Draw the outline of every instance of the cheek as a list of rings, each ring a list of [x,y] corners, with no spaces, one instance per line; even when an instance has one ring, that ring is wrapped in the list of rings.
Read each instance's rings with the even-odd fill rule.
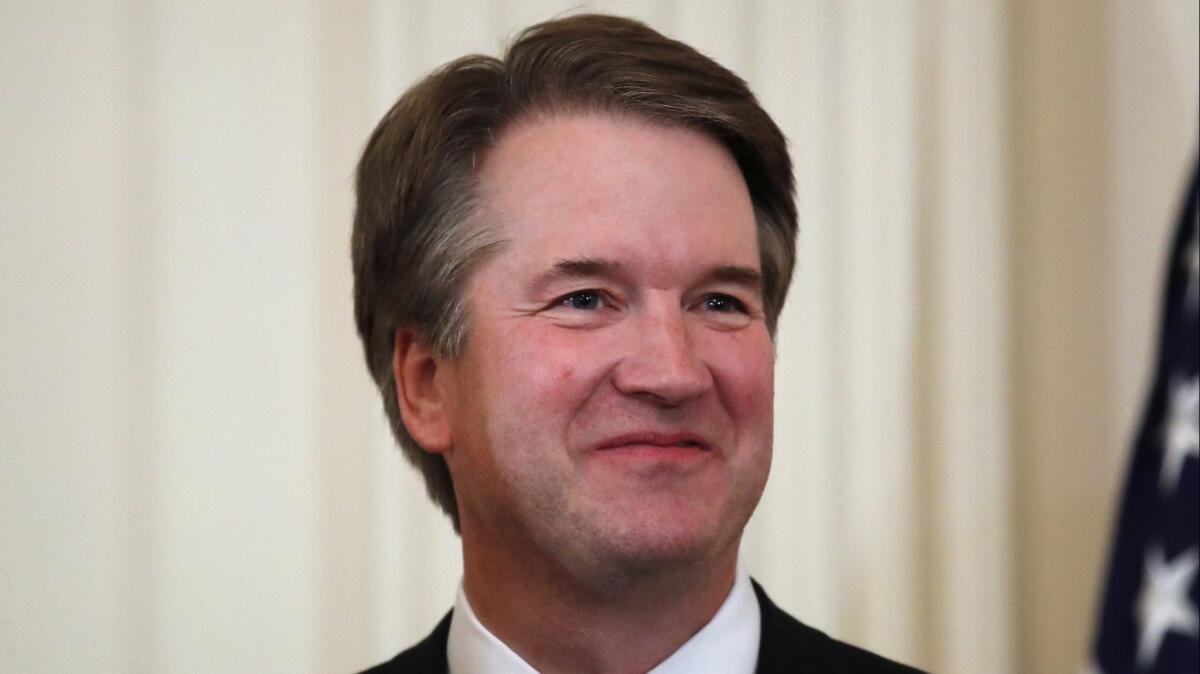
[[[731,413],[738,417],[764,421],[768,430],[773,414],[774,382],[774,345],[764,331],[762,335],[754,333],[739,333],[711,352],[710,362],[722,391],[722,396]]]
[[[513,402],[501,413],[539,419],[568,414],[584,402],[603,377],[607,364],[599,355],[612,351],[601,347],[591,335],[554,326],[523,326],[493,343],[503,347],[492,350],[493,367],[488,377],[481,378],[481,382],[493,388],[488,397],[493,400]]]

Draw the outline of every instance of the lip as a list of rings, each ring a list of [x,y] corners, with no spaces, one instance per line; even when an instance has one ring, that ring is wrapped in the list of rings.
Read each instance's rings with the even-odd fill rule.
[[[690,432],[657,432],[649,431],[624,434],[606,440],[597,445],[595,449],[600,452],[616,450],[634,449],[655,450],[692,450],[711,451],[712,447],[710,443],[701,436]]]

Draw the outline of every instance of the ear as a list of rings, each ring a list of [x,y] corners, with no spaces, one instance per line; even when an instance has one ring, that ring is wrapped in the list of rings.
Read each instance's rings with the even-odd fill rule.
[[[398,329],[395,333],[392,366],[399,410],[406,428],[415,441],[426,451],[432,453],[443,453],[450,448],[450,426],[446,408],[446,396],[438,384],[437,377],[438,368],[444,363],[412,330]]]

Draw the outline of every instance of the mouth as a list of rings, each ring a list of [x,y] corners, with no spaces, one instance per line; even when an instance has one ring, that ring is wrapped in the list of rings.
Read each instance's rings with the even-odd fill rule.
[[[658,450],[690,450],[711,451],[711,445],[703,438],[695,434],[685,432],[676,433],[640,432],[621,435],[604,441],[595,449],[599,451],[626,450],[638,449],[651,452]]]

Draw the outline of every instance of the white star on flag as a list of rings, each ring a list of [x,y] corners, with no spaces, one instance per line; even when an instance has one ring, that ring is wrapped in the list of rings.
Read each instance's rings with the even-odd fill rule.
[[[1146,670],[1153,666],[1167,632],[1171,631],[1194,637],[1200,628],[1196,607],[1188,603],[1187,592],[1196,575],[1200,554],[1196,545],[1169,563],[1165,562],[1161,547],[1155,546],[1147,552],[1142,588],[1136,604],[1136,614],[1140,629],[1137,658],[1138,669]]]
[[[1182,381],[1173,380],[1169,388],[1169,410],[1163,439],[1164,451],[1160,481],[1160,490],[1167,494],[1172,493],[1176,487],[1185,462],[1191,456],[1200,457],[1200,390],[1200,377],[1193,375],[1190,379]]]

